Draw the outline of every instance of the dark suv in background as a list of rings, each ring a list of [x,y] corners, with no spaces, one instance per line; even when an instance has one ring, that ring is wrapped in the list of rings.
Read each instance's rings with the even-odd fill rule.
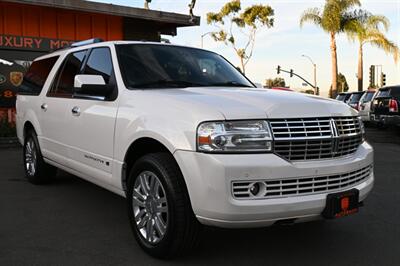
[[[391,86],[380,88],[375,98],[373,103],[372,108],[371,120],[381,125],[400,125],[400,114],[399,110],[400,100],[400,85],[396,86]]]

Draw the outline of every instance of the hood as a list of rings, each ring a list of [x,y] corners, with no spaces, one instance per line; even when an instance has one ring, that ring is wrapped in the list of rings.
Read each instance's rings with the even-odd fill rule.
[[[193,107],[193,110],[197,110],[206,108],[221,113],[228,120],[237,119],[287,118],[316,117],[354,116],[358,113],[350,107],[343,103],[335,100],[320,97],[306,94],[287,91],[283,91],[253,88],[199,87],[189,87],[191,88],[174,89],[151,90],[151,94],[157,93],[166,101],[180,102],[186,106]]]

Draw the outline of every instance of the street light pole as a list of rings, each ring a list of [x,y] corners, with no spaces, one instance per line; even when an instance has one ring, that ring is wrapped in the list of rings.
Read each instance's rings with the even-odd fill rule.
[[[203,48],[203,40],[205,36],[212,33],[213,32],[207,32],[201,35],[201,48]]]
[[[313,60],[312,61],[311,57],[308,56],[303,54],[302,57],[304,57],[308,59],[312,64],[313,65],[314,79],[314,83],[315,91],[316,95],[319,95],[319,90],[317,86],[316,73],[316,69],[317,67]]]

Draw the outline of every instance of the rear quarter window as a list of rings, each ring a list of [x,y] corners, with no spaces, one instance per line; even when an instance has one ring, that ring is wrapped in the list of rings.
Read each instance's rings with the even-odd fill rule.
[[[380,90],[377,95],[377,98],[382,97],[390,97],[390,92],[387,88],[386,90]]]
[[[55,64],[59,57],[55,56],[56,57],[52,57],[36,61],[34,61],[25,75],[22,83],[18,90],[18,94],[27,95],[39,95],[41,92],[50,72]]]

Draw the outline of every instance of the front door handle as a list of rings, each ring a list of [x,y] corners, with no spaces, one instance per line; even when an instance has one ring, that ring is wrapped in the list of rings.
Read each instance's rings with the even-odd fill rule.
[[[44,102],[41,106],[41,108],[43,111],[47,111],[48,105],[45,103]]]
[[[80,108],[76,106],[74,107],[73,107],[71,111],[72,113],[72,115],[76,116],[80,116]]]

